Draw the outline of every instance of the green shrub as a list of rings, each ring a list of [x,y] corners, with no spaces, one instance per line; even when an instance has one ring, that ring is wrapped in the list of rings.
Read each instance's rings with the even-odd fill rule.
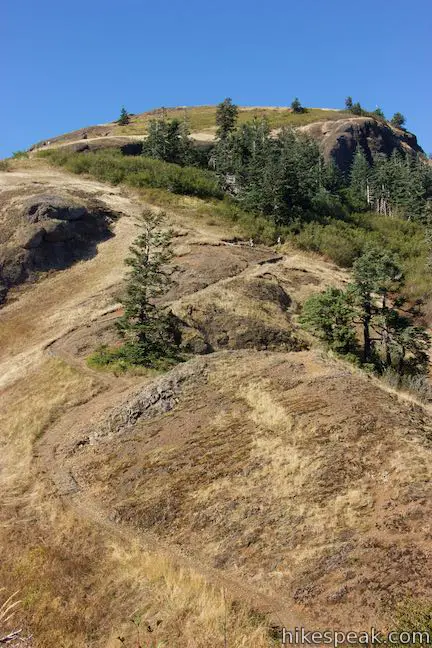
[[[305,224],[297,223],[289,235],[293,243],[302,249],[317,252],[325,255],[342,267],[351,267],[355,259],[359,257],[366,246],[373,246],[387,249],[399,258],[405,275],[404,294],[413,299],[426,296],[432,292],[432,278],[425,271],[428,255],[428,247],[425,238],[425,228],[420,224],[393,217],[387,217],[369,212],[349,215],[344,220],[326,219],[320,222],[314,221]]]
[[[111,348],[106,345],[101,345],[96,351],[87,358],[87,363],[91,368],[98,369],[107,370],[117,374],[131,373],[137,375],[152,375],[162,371],[166,371],[176,364],[178,360],[171,358],[155,358],[151,367],[136,363],[131,362],[128,352],[125,345]]]
[[[428,645],[427,636],[432,639],[432,607],[430,601],[413,601],[400,602],[388,623],[397,633],[409,633],[413,634],[411,643],[406,643],[406,641],[402,641],[392,644],[399,648],[403,646]]]
[[[196,196],[202,198],[214,197],[219,199],[223,198],[223,194],[218,185],[217,179],[214,173],[194,167],[182,167],[155,159],[138,156],[123,156],[119,150],[114,150],[79,153],[54,150],[40,152],[39,156],[47,158],[53,163],[77,174],[87,173],[102,181],[114,184],[124,183],[134,187],[144,188],[148,187],[163,188],[173,193]]]
[[[9,170],[9,164],[8,160],[4,159],[5,160],[0,160],[0,171],[2,171],[4,172]]]
[[[12,157],[15,159],[26,158],[30,157],[27,151],[20,150],[12,153]]]

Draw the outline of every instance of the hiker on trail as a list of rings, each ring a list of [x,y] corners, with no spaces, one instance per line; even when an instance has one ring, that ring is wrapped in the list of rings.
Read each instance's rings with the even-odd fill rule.
[[[251,237],[249,243],[250,247],[254,247],[254,242],[252,238]]]
[[[281,244],[281,236],[279,235],[277,239],[277,245],[280,246]]]

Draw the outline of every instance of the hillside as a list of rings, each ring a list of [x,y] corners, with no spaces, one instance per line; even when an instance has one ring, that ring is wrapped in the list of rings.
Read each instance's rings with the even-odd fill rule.
[[[53,139],[40,148],[48,151],[9,161],[0,174],[0,367],[0,482],[4,500],[0,524],[0,636],[20,627],[36,648],[115,648],[138,645],[178,648],[215,646],[269,648],[280,645],[282,627],[361,629],[401,625],[396,607],[409,601],[414,618],[423,603],[430,610],[432,407],[427,374],[399,390],[371,368],[327,348],[300,325],[304,302],[331,286],[342,291],[352,279],[352,266],[371,242],[401,256],[409,305],[430,295],[431,285],[424,271],[428,252],[421,208],[411,221],[400,214],[374,214],[367,204],[357,214],[350,205],[352,185],[337,186],[333,199],[321,200],[323,161],[305,144],[305,165],[289,179],[304,179],[314,159],[320,180],[298,185],[298,203],[291,201],[286,222],[278,223],[273,213],[253,211],[260,196],[254,191],[249,207],[222,188],[214,171],[104,148],[127,146],[143,137],[153,112],[135,116],[125,129],[113,124],[88,128]],[[166,210],[173,243],[172,286],[156,303],[169,309],[178,324],[181,361],[174,366],[102,367],[95,362],[95,351],[120,345],[116,323],[124,312],[125,258],[138,233],[136,219],[144,209]],[[266,112],[275,139],[281,126],[293,123],[316,138],[327,158],[338,158],[342,167],[360,144],[365,154],[418,148],[414,137],[371,117],[347,117],[345,112],[311,110],[300,115],[278,108],[242,108],[239,123]],[[195,139],[214,139],[215,108],[203,107],[187,110]],[[12,621],[3,629],[2,601],[19,599]],[[288,139],[298,158],[302,164],[301,145]],[[290,201],[296,187],[294,181],[285,195]],[[421,160],[411,173],[422,173]]]
[[[293,113],[291,109],[286,107],[239,107],[238,124],[250,123],[253,119],[266,118],[271,129],[276,130],[286,126],[300,129],[313,137],[322,145],[322,149],[327,159],[333,159],[341,169],[346,170],[351,163],[356,149],[360,145],[371,159],[373,154],[382,153],[389,155],[395,150],[418,152],[423,153],[414,134],[395,128],[383,119],[373,116],[355,117],[344,111],[329,109],[309,108],[303,113]],[[123,146],[130,146],[132,141],[139,141],[146,136],[149,121],[163,116],[169,119],[187,120],[193,138],[197,144],[213,142],[216,130],[216,106],[199,106],[193,107],[163,108],[131,116],[129,125],[121,126],[114,122],[84,128],[40,142],[29,149],[35,150],[60,146],[74,146],[75,150],[97,150],[104,147]]]

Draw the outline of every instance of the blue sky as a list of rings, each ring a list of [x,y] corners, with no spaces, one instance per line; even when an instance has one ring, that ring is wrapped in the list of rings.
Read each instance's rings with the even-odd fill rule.
[[[348,93],[370,110],[380,105],[388,116],[399,110],[407,116],[407,128],[416,133],[426,153],[432,151],[431,112],[432,0],[364,0],[357,2],[342,0],[270,0],[258,2],[239,0],[167,0],[163,2],[155,0],[3,0],[0,24],[0,64],[2,71],[2,92],[0,108],[0,158],[40,140],[77,128],[116,119],[123,103],[130,112],[140,112],[158,106],[213,104],[228,96],[241,105],[288,105],[295,95],[307,106],[341,107]]]

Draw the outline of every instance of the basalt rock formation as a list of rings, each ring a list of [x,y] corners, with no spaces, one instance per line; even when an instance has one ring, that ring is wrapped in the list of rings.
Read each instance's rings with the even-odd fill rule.
[[[371,163],[375,154],[383,154],[389,157],[395,149],[402,152],[424,153],[418,143],[415,135],[401,129],[393,128],[388,124],[371,117],[349,117],[340,120],[315,122],[299,129],[302,132],[306,133],[318,141],[326,158],[333,160],[342,171],[347,171],[350,167],[357,148],[361,147],[367,158]]]
[[[4,196],[0,209],[0,303],[5,299],[9,288],[29,280],[35,280],[39,272],[65,268],[78,259],[87,258],[95,253],[96,243],[109,237],[111,233],[111,224],[118,214],[110,211],[101,203],[94,199],[84,201],[67,193],[42,193],[24,196],[11,192]]]

